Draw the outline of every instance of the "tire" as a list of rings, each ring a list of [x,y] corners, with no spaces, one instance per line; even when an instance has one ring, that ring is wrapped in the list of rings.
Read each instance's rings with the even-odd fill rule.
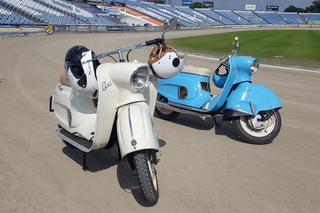
[[[232,120],[233,126],[234,124],[234,130],[237,136],[242,140],[248,143],[260,145],[267,144],[271,143],[278,134],[280,132],[281,126],[281,117],[279,112],[277,111],[272,111],[269,115],[267,119],[260,124],[259,123],[260,122],[259,117],[261,118],[264,112],[259,113],[258,115],[254,117],[250,116],[246,116],[238,117]],[[262,126],[256,127],[254,126],[254,122],[258,123],[256,125],[260,125]]]
[[[172,120],[176,118],[180,113],[167,109],[166,109],[162,107],[156,106],[155,111],[156,111],[156,115],[160,118],[167,120]],[[164,100],[165,102],[165,98],[163,96],[159,95],[157,97],[157,101],[163,102]]]
[[[151,160],[152,156],[151,152],[145,151],[141,151],[143,152],[138,152],[133,154],[133,160],[137,173],[140,187],[143,195],[148,204],[153,205],[157,203],[159,196],[159,191],[157,178],[155,169],[154,164]]]
[[[179,116],[180,113],[166,109],[164,109],[160,107],[156,106],[155,112],[156,110],[156,115],[160,118],[167,120],[172,120],[176,118],[178,116]]]

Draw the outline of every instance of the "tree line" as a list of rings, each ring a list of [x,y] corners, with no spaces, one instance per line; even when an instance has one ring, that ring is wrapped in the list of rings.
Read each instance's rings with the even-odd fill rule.
[[[313,1],[312,5],[308,7],[304,8],[299,8],[292,5],[291,5],[283,11],[287,12],[291,12],[308,13],[320,13],[320,0],[315,0],[317,1]]]

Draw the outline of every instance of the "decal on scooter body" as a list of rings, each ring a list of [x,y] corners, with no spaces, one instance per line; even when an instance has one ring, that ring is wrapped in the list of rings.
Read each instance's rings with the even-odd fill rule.
[[[102,84],[102,90],[105,91],[111,86],[112,86],[112,82],[110,81],[107,83],[105,80]]]

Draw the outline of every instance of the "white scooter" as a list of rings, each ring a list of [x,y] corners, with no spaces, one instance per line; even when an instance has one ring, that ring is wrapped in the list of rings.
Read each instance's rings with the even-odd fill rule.
[[[97,99],[88,96],[67,85],[61,83],[57,84],[54,97],[50,97],[50,110],[54,112],[58,121],[58,128],[57,132],[61,139],[69,146],[77,148],[83,152],[83,168],[86,169],[86,153],[95,150],[105,148],[111,148],[113,144],[117,144],[119,148],[119,157],[126,160],[132,169],[136,170],[141,190],[147,202],[154,205],[158,201],[159,194],[157,176],[155,166],[158,162],[158,158],[156,154],[159,150],[159,142],[154,132],[152,120],[156,103],[157,93],[155,87],[157,78],[152,75],[161,75],[162,73],[154,73],[154,70],[147,63],[129,62],[128,56],[131,51],[140,48],[152,45],[165,46],[163,37],[132,46],[94,55],[91,60],[82,59],[80,63],[84,64],[104,57],[118,55],[120,63],[104,63],[98,66],[96,73],[98,84]],[[176,75],[179,70],[175,69],[175,73],[168,75],[164,69],[164,75],[168,77]],[[127,53],[127,62],[124,61],[123,53]]]

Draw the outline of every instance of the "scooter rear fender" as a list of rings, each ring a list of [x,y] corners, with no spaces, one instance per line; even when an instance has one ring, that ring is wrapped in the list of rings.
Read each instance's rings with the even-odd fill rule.
[[[278,96],[270,89],[262,85],[256,84],[249,82],[245,82],[237,85],[236,89],[233,90],[227,99],[226,103],[222,110],[223,112],[232,111],[236,111],[242,114],[246,114],[255,115],[262,111],[267,111],[269,110],[282,108],[282,104]],[[234,115],[238,115],[235,112]]]
[[[150,149],[153,150],[159,150],[159,143],[155,135],[153,126],[152,119],[148,106],[146,102],[138,102],[123,106],[118,109],[117,124],[117,132],[121,156],[123,157],[133,152]]]

